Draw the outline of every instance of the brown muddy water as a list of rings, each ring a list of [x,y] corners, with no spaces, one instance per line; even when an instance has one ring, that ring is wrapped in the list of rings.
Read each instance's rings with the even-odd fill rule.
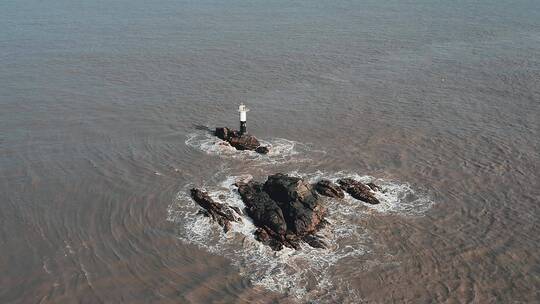
[[[0,2],[0,303],[538,303],[540,299],[540,52],[540,1],[172,1],[19,1],[7,0]],[[261,179],[274,172],[284,172],[312,179],[348,176],[377,181],[388,190],[374,208],[352,200],[326,201],[333,225],[324,232],[331,241],[330,249],[273,252],[254,241],[249,220],[224,235],[218,226],[195,214],[198,209],[186,194],[190,186],[203,187],[222,202],[242,206],[232,183],[238,177]],[[241,101],[249,105],[248,130],[273,147],[268,157],[245,152],[238,153],[217,144],[204,128],[237,124],[237,106]]]

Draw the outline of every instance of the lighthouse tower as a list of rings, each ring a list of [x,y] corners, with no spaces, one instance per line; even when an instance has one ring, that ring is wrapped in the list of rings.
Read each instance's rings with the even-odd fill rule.
[[[247,118],[247,113],[249,110],[242,102],[239,107],[240,119],[240,135],[247,133],[247,128],[246,124]]]

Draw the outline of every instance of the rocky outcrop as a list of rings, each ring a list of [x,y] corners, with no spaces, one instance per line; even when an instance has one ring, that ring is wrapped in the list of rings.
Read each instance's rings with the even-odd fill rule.
[[[274,200],[278,203],[283,212],[289,230],[298,235],[304,235],[315,232],[318,226],[321,222],[326,211],[317,194],[309,183],[298,177],[292,177],[282,174],[276,174],[268,177],[264,185],[264,190]]]
[[[232,146],[238,150],[251,150],[253,151],[257,149],[260,145],[259,141],[253,136],[248,134],[244,134],[236,137],[230,137],[228,141],[231,145]]]
[[[197,204],[204,209],[199,212],[204,215],[210,217],[215,221],[221,226],[222,226],[225,232],[229,231],[231,227],[231,222],[241,222],[242,220],[240,216],[242,213],[238,208],[229,206],[225,204],[221,204],[214,201],[207,193],[202,191],[198,189],[193,188],[190,192],[192,197]]]
[[[248,150],[255,151],[262,154],[267,154],[270,148],[262,146],[256,137],[252,135],[248,134],[240,134],[240,131],[230,129],[225,127],[226,128],[216,128],[214,135],[223,140],[228,142],[230,145],[238,150]]]
[[[314,189],[320,194],[324,196],[335,198],[344,198],[344,193],[342,189],[340,187],[329,180],[324,179],[319,181],[314,185]]]
[[[230,137],[236,136],[240,136],[239,135],[236,131],[231,130],[227,128],[216,128],[214,134],[219,138],[223,140],[228,141]],[[236,132],[236,134],[233,134],[233,132]]]
[[[324,218],[326,211],[318,195],[310,184],[302,179],[281,174],[270,175],[264,184],[252,181],[247,183],[237,184],[239,193],[246,207],[246,212],[253,220],[258,229],[255,233],[257,239],[275,250],[281,250],[283,246],[298,249],[300,241],[304,241],[314,247],[322,248],[327,245],[314,234],[327,223]]]
[[[315,248],[327,248],[325,241],[316,234],[328,223],[325,218],[326,210],[320,195],[336,198],[344,198],[344,190],[354,198],[372,204],[380,203],[372,191],[381,191],[380,187],[372,183],[366,185],[351,178],[338,179],[337,185],[329,180],[323,179],[312,185],[302,178],[279,174],[270,175],[264,183],[253,181],[239,181],[235,184],[245,206],[244,212],[252,219],[257,229],[254,233],[256,239],[275,250],[280,250],[284,247],[299,249],[300,243],[304,242]],[[206,192],[193,188],[190,195],[203,209],[201,213],[211,218],[222,226],[226,233],[231,227],[231,222],[241,222],[242,211],[235,207],[215,202]]]
[[[251,181],[246,184],[242,184],[238,185],[238,191],[246,207],[246,212],[253,220],[255,225],[259,227],[267,228],[276,233],[281,235],[286,233],[287,229],[287,225],[284,217],[283,212],[278,203],[271,199],[269,195],[263,190],[263,186],[259,183]]]
[[[371,204],[380,204],[379,200],[375,197],[371,190],[371,188],[367,186],[360,182],[350,178],[345,178],[337,181],[341,188],[348,193],[354,198],[365,202]],[[378,188],[379,187],[373,184],[374,188]]]

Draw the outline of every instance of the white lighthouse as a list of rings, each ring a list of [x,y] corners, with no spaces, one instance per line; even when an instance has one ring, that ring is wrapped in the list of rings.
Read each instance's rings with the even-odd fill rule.
[[[240,119],[240,134],[242,135],[246,133],[247,133],[247,128],[246,124],[247,118],[247,113],[249,110],[242,102],[239,107]]]

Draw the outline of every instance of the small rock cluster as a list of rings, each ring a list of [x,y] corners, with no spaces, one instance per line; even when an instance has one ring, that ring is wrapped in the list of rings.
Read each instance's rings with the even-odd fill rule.
[[[304,179],[279,173],[269,176],[264,183],[253,181],[236,183],[240,195],[245,206],[245,211],[257,227],[255,234],[256,239],[277,251],[285,247],[299,249],[302,241],[316,248],[327,248],[326,244],[316,233],[328,223],[325,218],[327,210],[323,203],[321,196],[343,199],[347,193],[354,198],[370,204],[379,204],[379,200],[375,197],[374,192],[381,191],[380,187],[372,183],[365,184],[350,178],[339,179],[336,184],[329,180],[323,179],[312,185]],[[190,195],[203,209],[199,212],[213,219],[227,232],[231,229],[231,222],[241,222],[242,211],[238,208],[215,202],[206,192],[193,188]],[[225,141],[238,150],[249,150],[264,154],[269,153],[269,148],[261,145],[255,136],[224,127],[215,129],[214,135]]]
[[[299,249],[301,240],[316,248],[327,248],[326,244],[316,233],[328,223],[325,218],[327,210],[320,195],[341,199],[345,197],[344,190],[354,198],[370,204],[378,204],[379,200],[374,195],[375,190],[380,192],[381,188],[371,183],[366,185],[351,178],[338,179],[337,185],[330,181],[323,179],[312,185],[303,179],[279,173],[268,176],[266,182],[262,183],[254,181],[236,183],[240,195],[245,206],[245,211],[258,228],[255,233],[256,239],[277,251],[285,247]],[[223,227],[225,232],[230,229],[231,222],[240,222],[242,211],[237,208],[215,202],[205,193],[197,189],[191,189],[191,197],[204,209],[202,213],[216,221]]]
[[[323,179],[316,183],[314,187],[316,191],[322,195],[330,197],[339,198],[344,198],[344,191],[351,195],[354,198],[365,202],[371,204],[378,204],[381,202],[374,196],[374,192],[383,190],[381,188],[373,183],[364,184],[351,178],[344,178],[337,181],[338,185],[335,184],[328,180]]]

